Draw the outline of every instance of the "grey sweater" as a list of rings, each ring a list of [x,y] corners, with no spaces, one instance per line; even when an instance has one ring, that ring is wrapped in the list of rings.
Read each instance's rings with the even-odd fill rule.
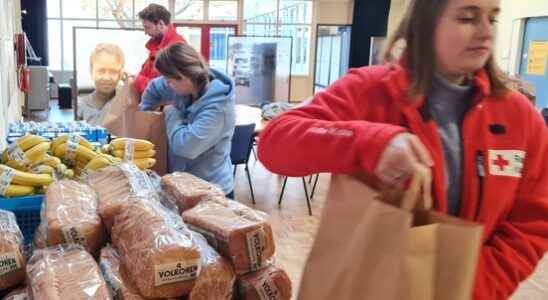
[[[430,112],[437,125],[443,148],[445,171],[446,193],[448,208],[448,213],[452,215],[458,215],[460,210],[460,202],[461,198],[463,167],[462,163],[463,157],[463,150],[461,134],[461,127],[464,116],[470,105],[471,86],[461,86],[450,83],[441,76],[436,73],[433,83],[432,89],[427,96]]]

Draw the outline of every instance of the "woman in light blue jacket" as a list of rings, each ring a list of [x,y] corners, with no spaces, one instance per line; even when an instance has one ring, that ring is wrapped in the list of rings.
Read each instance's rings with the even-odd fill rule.
[[[182,171],[187,172],[217,185],[221,188],[228,197],[233,198],[233,179],[232,172],[233,168],[230,157],[231,141],[235,126],[234,84],[232,80],[222,73],[208,68],[200,54],[188,44],[177,43],[161,51],[156,60],[155,65],[161,76],[151,81],[144,92],[140,106],[140,110],[153,110],[161,105],[165,105],[164,110],[167,136],[169,145],[168,156],[169,172]]]

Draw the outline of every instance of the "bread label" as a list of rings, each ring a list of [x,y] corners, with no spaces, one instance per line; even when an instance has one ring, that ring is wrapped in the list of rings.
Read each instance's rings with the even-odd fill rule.
[[[198,227],[194,226],[190,224],[187,224],[188,228],[199,233],[203,235],[207,241],[207,243],[211,246],[216,249],[218,249],[218,243],[216,238],[214,234],[208,231]]]
[[[30,163],[27,158],[20,146],[15,142],[13,142],[13,143],[9,145],[7,150],[8,158],[9,160],[13,160],[17,162],[18,164],[22,166],[27,167],[31,164]]]
[[[263,255],[265,248],[266,241],[265,240],[265,235],[264,231],[262,227],[257,229],[246,234],[248,250],[250,261],[250,265],[252,272],[262,268],[264,264]]]
[[[168,264],[156,265],[155,268],[155,286],[159,286],[172,283],[185,281],[192,280],[198,277],[201,267],[201,259],[195,259],[190,261],[182,261]]]
[[[124,174],[128,179],[131,189],[132,193],[137,196],[146,196],[150,194],[150,193],[154,191],[152,184],[149,179],[144,172],[140,171],[135,165],[125,163],[120,165],[120,168]]]
[[[9,273],[19,269],[21,268],[21,264],[17,256],[17,252],[7,252],[9,253],[4,253],[0,254],[0,276],[2,276]]]
[[[13,169],[9,168],[3,171],[0,176],[0,195],[4,196],[12,180],[15,175],[15,171]]]
[[[254,287],[261,300],[281,300],[281,295],[272,279],[268,275],[264,275],[266,276],[261,277],[257,283]]]
[[[134,151],[135,145],[134,147],[134,142],[132,139],[128,139],[125,144],[124,159],[124,161],[128,161],[130,162],[134,160]]]
[[[111,289],[113,298],[116,300],[121,288],[120,282],[121,281],[117,279],[113,273],[110,266],[106,263],[102,261],[99,264],[99,268],[101,269],[103,276],[107,284],[110,288]]]
[[[84,236],[79,232],[77,228],[73,227],[65,227],[61,229],[66,243],[72,243],[81,245],[85,247],[86,245],[86,240]]]

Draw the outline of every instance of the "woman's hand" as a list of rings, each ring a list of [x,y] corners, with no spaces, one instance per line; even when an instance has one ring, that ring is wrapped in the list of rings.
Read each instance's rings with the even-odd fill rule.
[[[427,167],[432,167],[434,164],[429,152],[417,136],[409,133],[400,133],[393,137],[389,142],[382,154],[375,170],[376,177],[384,184],[388,186],[403,189],[404,185],[410,178],[414,174],[418,163]]]

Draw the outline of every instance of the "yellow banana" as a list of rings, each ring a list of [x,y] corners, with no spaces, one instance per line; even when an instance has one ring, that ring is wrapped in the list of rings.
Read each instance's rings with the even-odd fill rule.
[[[147,150],[143,151],[134,151],[133,159],[146,158],[151,158],[155,157],[156,151],[154,150]],[[115,156],[119,158],[124,158],[125,152],[124,150],[116,150],[113,152],[114,156]]]
[[[0,164],[0,170],[2,173],[7,170],[12,169],[14,170],[14,176],[11,182],[14,184],[30,186],[36,186],[49,185],[53,180],[52,176],[48,174],[34,174],[17,170],[16,170],[5,165]]]
[[[14,169],[21,170],[22,170],[26,169],[15,161],[14,160],[10,160],[4,163],[6,164],[6,165]]]
[[[35,190],[34,187],[30,186],[19,185],[10,184],[7,188],[4,196],[11,197],[27,196],[28,195],[34,194]]]
[[[14,142],[21,148],[21,150],[24,152],[38,144],[49,141],[45,138],[40,136],[34,135],[25,135]],[[2,156],[2,160],[5,164],[9,159],[8,157],[8,153],[7,149],[3,152]]]
[[[153,144],[149,141],[140,139],[122,138],[118,138],[110,142],[110,144],[112,149],[117,150],[124,150],[125,148],[126,142],[127,142],[131,140],[134,142],[134,147],[135,151],[140,151],[153,150],[154,148],[154,144]]]
[[[155,165],[156,161],[155,159],[151,158],[144,158],[140,159],[135,159],[133,162],[140,170],[149,169],[153,167]]]
[[[77,145],[76,156],[84,158],[89,161],[99,155],[99,154],[81,145]],[[54,154],[56,157],[63,158],[65,155],[66,150],[67,146],[67,143],[65,143],[58,145],[54,150]]]
[[[35,164],[39,163],[44,160],[48,150],[50,149],[51,143],[49,142],[45,142],[37,145],[26,151],[25,154],[30,163],[34,165]]]
[[[54,168],[61,164],[61,160],[57,157],[46,154],[43,161],[43,164],[50,166]]]
[[[67,142],[69,135],[62,135],[64,136],[60,136],[54,139],[52,143],[52,149],[57,148],[58,146]],[[81,145],[91,150],[95,149],[94,148],[92,144],[84,138],[80,136],[79,137],[79,145]]]
[[[103,168],[112,164],[112,162],[107,158],[103,156],[99,156],[89,161],[89,162],[85,167],[84,169],[89,170],[97,170]]]
[[[48,165],[42,164],[43,165],[38,165],[33,167],[30,172],[34,174],[53,174],[54,170],[54,168]]]

